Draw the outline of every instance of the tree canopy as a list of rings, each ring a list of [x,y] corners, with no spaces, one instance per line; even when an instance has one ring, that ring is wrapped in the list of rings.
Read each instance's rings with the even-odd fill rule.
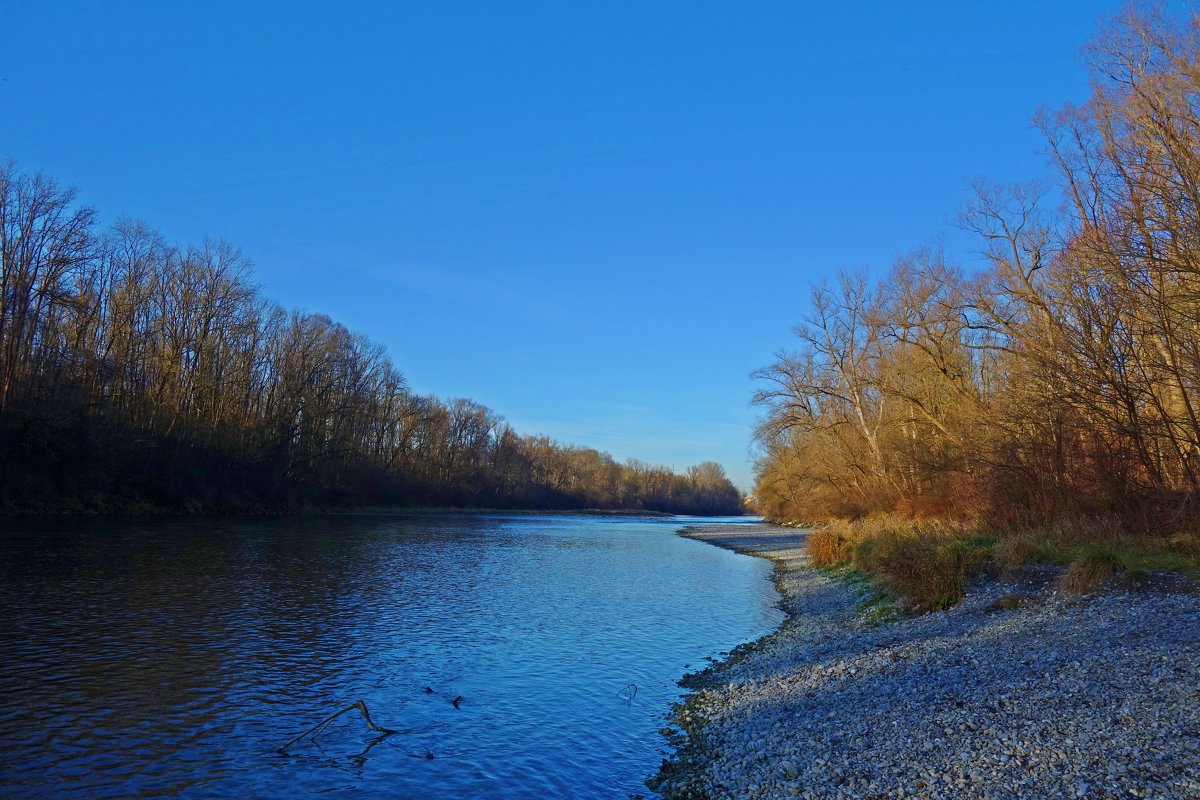
[[[1088,50],[1094,88],[1087,104],[1038,115],[1065,208],[1052,208],[1050,187],[976,185],[959,223],[976,237],[986,265],[967,273],[938,248],[923,248],[900,258],[880,281],[849,273],[812,288],[812,312],[796,327],[796,345],[759,372],[758,400],[766,412],[757,436],[761,448],[755,494],[761,510],[770,517],[804,519],[900,511],[922,516],[1050,517],[1061,513],[1114,513],[1150,530],[1196,518],[1200,482],[1200,105],[1200,18],[1131,10],[1103,30]]]
[[[717,464],[703,463],[684,474],[634,461],[619,464],[607,453],[517,434],[497,413],[469,399],[444,400],[414,393],[382,347],[323,314],[285,309],[265,298],[253,282],[250,263],[235,247],[222,241],[172,245],[144,223],[127,220],[101,231],[92,210],[77,203],[75,191],[9,164],[0,168],[0,510],[21,511],[156,508],[205,510],[284,509],[302,505],[400,505],[558,509],[591,507],[707,514],[741,514],[741,495]]]

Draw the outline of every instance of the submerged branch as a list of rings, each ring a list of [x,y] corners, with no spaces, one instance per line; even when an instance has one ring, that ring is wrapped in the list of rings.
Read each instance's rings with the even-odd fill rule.
[[[332,714],[323,720],[290,740],[278,748],[278,752],[285,752],[288,747],[306,736],[310,735],[313,740],[338,717],[347,712],[358,709],[370,730],[386,734],[396,733],[396,731],[375,724],[371,718],[365,702],[360,699],[354,703]]]

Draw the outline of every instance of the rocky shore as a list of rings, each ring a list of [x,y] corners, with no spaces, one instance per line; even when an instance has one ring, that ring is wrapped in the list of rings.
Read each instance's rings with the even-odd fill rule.
[[[728,660],[686,679],[693,690],[677,715],[676,753],[650,784],[668,798],[1200,798],[1200,597],[1189,584],[1132,593],[1116,589],[1084,597],[1057,592],[1053,570],[1036,570],[977,586],[955,609],[880,624],[864,602],[863,588],[809,567],[802,530],[741,525],[684,529],[685,536],[773,560],[787,620],[777,632],[734,653]]]

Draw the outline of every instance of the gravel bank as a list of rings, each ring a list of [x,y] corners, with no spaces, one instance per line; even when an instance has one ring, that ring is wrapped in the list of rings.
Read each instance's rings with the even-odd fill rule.
[[[786,621],[776,633],[735,653],[730,659],[688,679],[693,690],[679,714],[676,753],[657,778],[659,792],[668,798],[1200,798],[1200,595],[1180,591],[1124,592],[1079,597],[1055,592],[1052,573],[1032,571],[1019,578],[979,585],[956,609],[873,626],[861,610],[859,590],[809,567],[802,531],[764,525],[684,529],[685,536],[774,560]],[[994,610],[994,602],[1012,593],[1026,598],[1018,609]]]

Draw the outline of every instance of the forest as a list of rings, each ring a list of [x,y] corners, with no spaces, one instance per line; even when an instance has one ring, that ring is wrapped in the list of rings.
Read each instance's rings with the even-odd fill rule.
[[[957,222],[972,238],[983,262],[964,269],[938,244],[919,247],[897,259],[885,275],[845,273],[811,288],[810,310],[795,328],[792,347],[756,373],[761,419],[755,500],[766,517],[779,520],[863,519],[883,515],[923,520],[1035,525],[1062,518],[1104,518],[1133,533],[1168,535],[1197,528],[1200,465],[1200,17],[1178,19],[1160,12],[1131,10],[1104,28],[1086,51],[1093,86],[1087,103],[1035,115],[1052,171],[1043,182],[1012,185],[976,182]]]
[[[137,511],[254,511],[375,506],[534,509],[624,509],[713,515],[742,513],[742,496],[717,463],[705,462],[680,473],[634,460],[619,464],[608,453],[516,433],[496,412],[468,399],[443,400],[413,393],[383,347],[322,314],[285,309],[265,298],[252,281],[250,262],[224,241],[175,246],[142,222],[125,220],[101,230],[94,210],[77,202],[75,190],[9,163],[0,169],[0,511],[10,513]]]

